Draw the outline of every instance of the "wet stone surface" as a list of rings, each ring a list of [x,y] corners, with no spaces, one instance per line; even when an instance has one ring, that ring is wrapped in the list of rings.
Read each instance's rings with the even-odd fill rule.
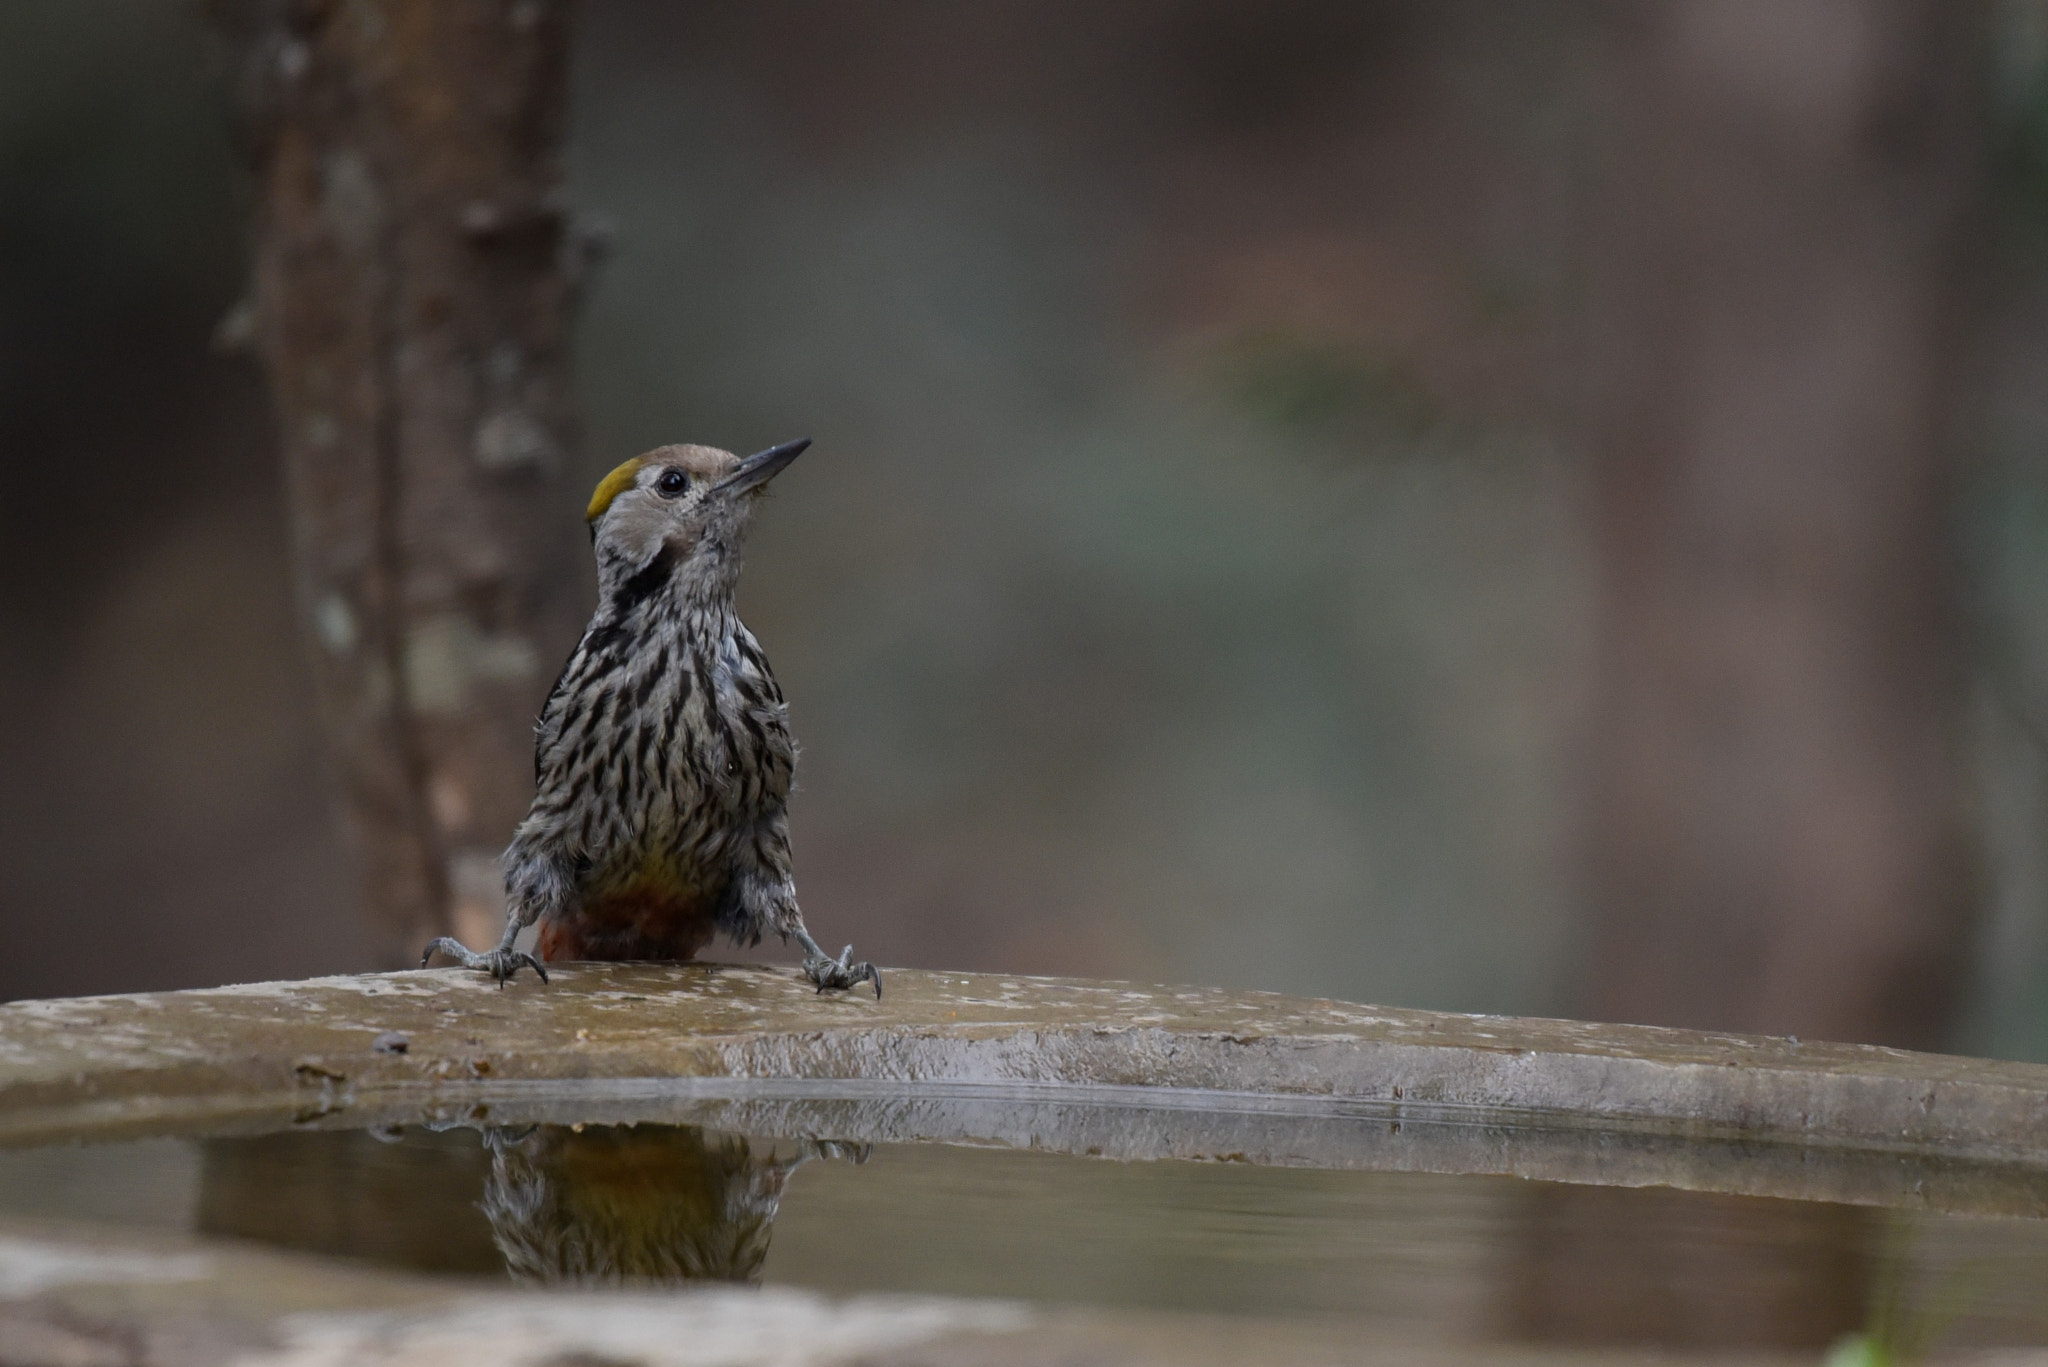
[[[451,969],[0,1006],[0,1142],[317,1126],[666,1120],[761,1134],[831,1133],[866,1142],[990,1143],[1123,1158],[1228,1158],[1271,1164],[1474,1172],[2018,1214],[2048,1212],[2048,1068],[1864,1047],[1561,1021],[1446,1015],[1265,994],[895,970],[886,997],[817,994],[791,969],[698,965],[583,965],[500,989],[481,976]]]
[[[763,967],[580,965],[502,990],[456,969],[0,1007],[0,1363],[492,1363],[1492,1361],[1806,1361],[1850,1333],[1878,1334],[1896,1358],[1936,1350],[1954,1359],[2048,1341],[2048,1069],[1846,1046],[1554,1021],[1455,1016],[1214,990],[896,971],[883,998],[817,995],[796,973]]]

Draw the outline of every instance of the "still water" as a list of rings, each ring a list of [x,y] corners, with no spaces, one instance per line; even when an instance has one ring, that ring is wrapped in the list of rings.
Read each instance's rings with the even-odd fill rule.
[[[0,1152],[0,1216],[175,1229],[439,1274],[546,1284],[639,1285],[732,1280],[830,1291],[930,1293],[1231,1316],[1328,1318],[1410,1341],[1815,1349],[1851,1332],[1880,1330],[1908,1349],[2048,1344],[2048,1223],[1645,1188],[1615,1189],[1493,1177],[1299,1169],[1181,1161],[1121,1162],[1010,1149],[753,1138],[693,1126],[642,1124],[296,1132],[244,1138],[176,1139]]]

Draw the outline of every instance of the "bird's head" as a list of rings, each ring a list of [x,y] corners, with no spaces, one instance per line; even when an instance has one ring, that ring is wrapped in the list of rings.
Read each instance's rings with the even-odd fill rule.
[[[741,458],[729,452],[700,445],[667,445],[622,463],[603,478],[595,489],[586,513],[603,588],[608,592],[617,584],[659,565],[702,591],[729,593],[738,570],[740,545],[755,502],[770,480],[808,447],[809,439],[799,439]]]

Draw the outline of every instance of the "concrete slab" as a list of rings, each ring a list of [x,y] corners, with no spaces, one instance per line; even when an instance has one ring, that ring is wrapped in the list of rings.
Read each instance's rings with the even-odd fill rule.
[[[1652,1185],[2012,1215],[2048,1215],[2048,1068],[1848,1045],[1563,1021],[1444,1014],[1222,990],[895,970],[885,996],[818,996],[793,970],[709,965],[574,965],[503,988],[453,969],[0,1006],[0,1142],[23,1144],[175,1133],[259,1132],[302,1126],[663,1120],[758,1134],[1009,1145],[1130,1159],[1175,1158],[1516,1175],[1612,1185]]]

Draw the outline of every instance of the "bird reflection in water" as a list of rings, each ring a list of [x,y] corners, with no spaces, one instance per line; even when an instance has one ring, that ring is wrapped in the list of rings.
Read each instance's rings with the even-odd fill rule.
[[[795,1170],[818,1158],[866,1162],[868,1146],[826,1141],[750,1141],[736,1134],[670,1125],[494,1127],[466,1124],[363,1131],[309,1131],[205,1140],[197,1224],[200,1232],[432,1272],[512,1276],[529,1284],[638,1285],[694,1280],[757,1281],[782,1193]]]
[[[815,1158],[867,1161],[869,1146],[812,1140],[790,1155],[759,1151],[745,1138],[688,1127],[589,1126],[486,1130],[484,1140],[493,1157],[480,1204],[510,1274],[519,1281],[552,1285],[604,1286],[695,1281],[759,1281],[780,1199],[792,1173]]]

